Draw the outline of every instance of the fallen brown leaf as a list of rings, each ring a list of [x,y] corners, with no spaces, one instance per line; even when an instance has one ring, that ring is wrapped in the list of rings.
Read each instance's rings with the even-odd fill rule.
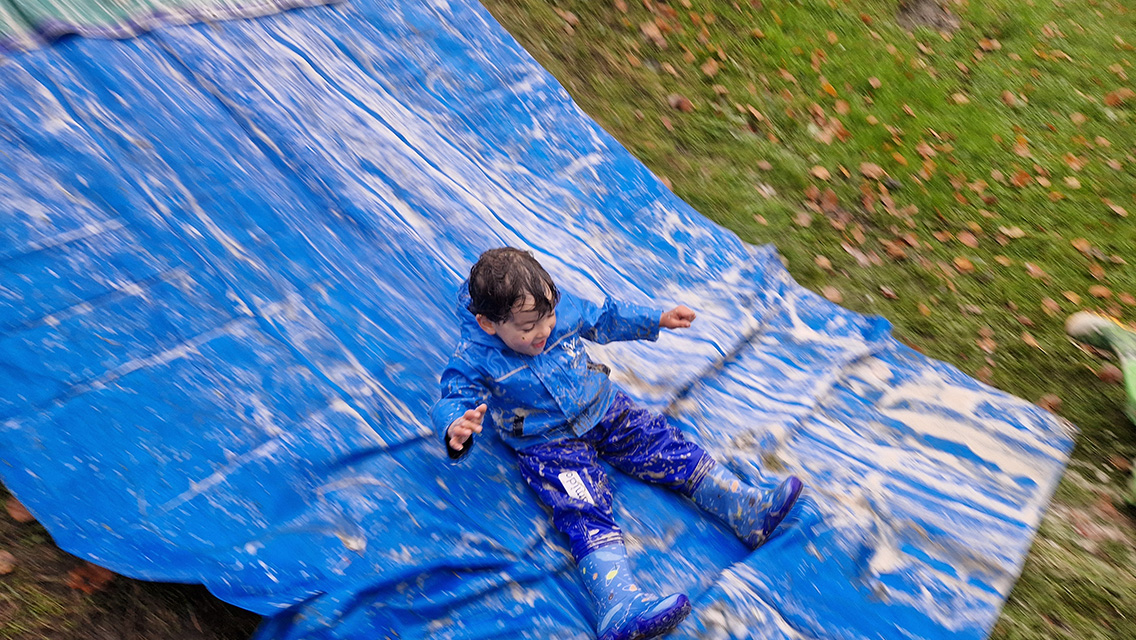
[[[884,239],[885,240],[879,240],[889,258],[896,260],[902,260],[907,258],[907,253],[903,246],[898,242]]]
[[[1110,363],[1106,363],[1097,371],[1097,375],[1100,380],[1109,384],[1119,384],[1123,379],[1123,373],[1120,368]]]
[[[898,300],[898,295],[891,288],[880,284],[879,290],[882,295],[886,298],[890,300]]]
[[[836,304],[840,304],[843,300],[843,296],[839,290],[832,286],[827,286],[822,289],[822,295],[828,300]]]
[[[1088,290],[1089,294],[1097,298],[1104,299],[1111,298],[1112,294],[1111,290],[1102,285],[1091,285]]]
[[[96,593],[106,588],[116,575],[112,572],[87,561],[69,572],[66,582],[68,587],[90,594]]]
[[[0,575],[7,575],[13,572],[17,564],[17,561],[14,555],[5,550],[0,550]]]
[[[667,98],[668,103],[671,108],[684,112],[690,112],[694,110],[694,105],[688,98],[680,94],[670,94]]]
[[[1132,462],[1127,458],[1118,454],[1111,454],[1109,457],[1110,464],[1119,471],[1123,473],[1128,473],[1132,468]]]
[[[1016,139],[1012,151],[1017,155],[1023,157],[1030,157],[1032,153],[1029,148],[1028,139],[1020,135],[1016,137]]]
[[[1021,338],[1024,343],[1034,348],[1041,349],[1040,345],[1034,337],[1028,332],[1021,332]]]
[[[1036,279],[1048,280],[1049,277],[1047,273],[1039,267],[1027,261],[1024,265],[1028,275]]]
[[[1065,291],[1062,293],[1063,297],[1064,297],[1075,305],[1080,304],[1081,300],[1080,296],[1074,292],[1070,291]]]
[[[883,179],[887,175],[883,168],[878,165],[879,164],[865,162],[860,165],[859,169],[862,175],[870,179],[879,180]]]
[[[553,9],[556,14],[570,26],[574,27],[579,25],[579,19],[574,13],[554,7]]]
[[[869,85],[874,89],[878,89],[882,87],[882,82],[876,77],[870,77],[868,80]]]
[[[1038,399],[1037,405],[1051,412],[1056,413],[1061,409],[1063,402],[1056,394],[1045,394]]]
[[[710,58],[700,67],[702,72],[709,77],[715,77],[720,70],[720,65],[714,58]]]
[[[812,167],[809,171],[810,174],[815,177],[822,180],[827,181],[831,179],[831,173],[827,168],[817,165]]]
[[[953,259],[953,263],[955,267],[959,272],[964,274],[973,272],[975,268],[972,262],[968,259],[964,257],[958,256]]]
[[[969,231],[962,231],[956,235],[956,239],[962,244],[971,248],[976,248],[979,246],[979,242],[976,236]]]
[[[1011,184],[1020,188],[1027,186],[1033,181],[1033,177],[1027,172],[1023,170],[1019,170],[1011,177]]]
[[[982,382],[989,385],[993,384],[993,369],[989,366],[984,365],[975,372],[975,377]]]
[[[760,170],[764,171],[768,171],[772,170],[773,166],[771,163],[765,160],[761,160],[756,163],[756,165]]]
[[[1116,107],[1136,97],[1136,91],[1126,87],[1110,92],[1104,96],[1104,101],[1107,106],[1112,107]]]
[[[19,523],[30,523],[35,521],[35,517],[13,496],[9,496],[5,504],[8,515],[15,521]]]
[[[1041,308],[1047,315],[1052,316],[1059,314],[1061,310],[1060,304],[1051,298],[1047,297],[1042,299],[1041,304]]]

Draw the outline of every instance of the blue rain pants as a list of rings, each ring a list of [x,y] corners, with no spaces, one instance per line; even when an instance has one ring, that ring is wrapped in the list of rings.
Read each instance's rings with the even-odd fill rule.
[[[618,469],[642,480],[671,488],[689,497],[705,475],[716,463],[700,446],[686,440],[678,429],[669,424],[664,416],[638,407],[626,394],[618,391],[612,405],[598,424],[583,435],[534,445],[517,451],[521,473],[543,502],[552,509],[554,526],[568,537],[574,557],[578,560],[598,548],[622,542],[622,534],[613,517],[609,481],[597,459],[603,459]]]

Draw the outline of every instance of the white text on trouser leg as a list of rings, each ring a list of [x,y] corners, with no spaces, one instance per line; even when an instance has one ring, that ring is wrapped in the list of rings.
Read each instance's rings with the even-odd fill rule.
[[[564,471],[559,474],[558,477],[567,494],[571,497],[588,503],[594,506],[596,504],[585,483],[576,471]]]

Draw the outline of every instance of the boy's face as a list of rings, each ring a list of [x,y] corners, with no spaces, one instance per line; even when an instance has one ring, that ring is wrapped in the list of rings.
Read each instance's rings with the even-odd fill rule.
[[[548,339],[556,324],[555,310],[541,317],[535,309],[534,298],[530,295],[526,295],[525,299],[515,306],[509,318],[502,322],[495,323],[480,315],[476,316],[479,326],[490,335],[496,335],[511,349],[521,354],[533,356],[540,354],[546,347]]]

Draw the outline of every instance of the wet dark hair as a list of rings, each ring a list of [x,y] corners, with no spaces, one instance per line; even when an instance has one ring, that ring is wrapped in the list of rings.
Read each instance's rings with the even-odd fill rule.
[[[535,305],[534,310],[542,317],[552,312],[559,300],[560,294],[551,277],[530,252],[510,247],[503,247],[485,251],[471,269],[469,280],[469,292],[471,300],[467,308],[473,314],[483,316],[491,322],[498,323],[508,320],[517,304],[522,303],[527,295],[531,295]]]

